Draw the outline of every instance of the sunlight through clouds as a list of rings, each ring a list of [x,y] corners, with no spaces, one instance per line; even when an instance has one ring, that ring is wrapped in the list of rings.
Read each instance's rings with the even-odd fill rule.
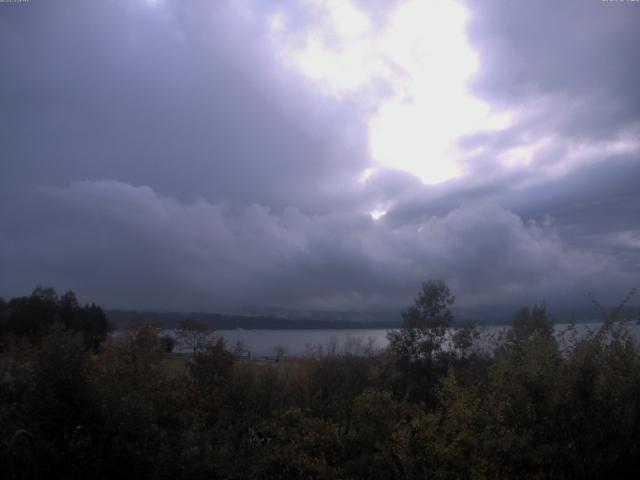
[[[466,41],[465,26],[469,15],[466,9],[453,0],[412,0],[399,3],[390,13],[381,27],[375,29],[369,14],[348,1],[322,0],[309,0],[302,3],[312,12],[313,22],[301,34],[295,35],[288,29],[287,19],[282,12],[270,18],[272,38],[283,61],[317,83],[325,94],[339,98],[355,99],[368,116],[369,140],[372,158],[378,165],[411,172],[427,184],[439,183],[463,174],[459,163],[463,154],[456,149],[456,140],[469,131],[501,129],[507,126],[509,117],[492,111],[489,105],[469,94],[467,84],[479,68],[477,56]]]
[[[0,90],[4,122],[0,140],[4,152],[0,180],[0,297],[21,296],[40,283],[63,290],[80,288],[79,294],[115,308],[244,311],[270,307],[360,311],[404,307],[426,275],[448,282],[468,305],[504,303],[511,308],[544,298],[567,308],[586,300],[585,291],[610,292],[607,302],[624,298],[640,273],[640,97],[635,79],[639,78],[640,8],[603,2],[526,2],[443,0],[142,0],[84,1],[7,3],[6,20],[17,28],[0,28],[3,80]]]

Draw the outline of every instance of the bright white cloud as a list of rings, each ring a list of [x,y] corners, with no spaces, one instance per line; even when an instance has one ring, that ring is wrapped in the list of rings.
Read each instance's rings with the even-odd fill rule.
[[[303,2],[313,13],[314,21],[301,33],[288,30],[285,14],[280,11],[270,19],[272,38],[283,60],[317,83],[327,95],[355,99],[368,114],[371,156],[379,165],[412,172],[426,183],[438,183],[462,174],[459,164],[462,153],[455,148],[456,142],[462,135],[471,131],[504,127],[508,119],[491,111],[490,106],[469,94],[467,85],[478,67],[477,56],[468,43],[464,32],[469,13],[455,0],[411,0],[400,3],[391,11],[382,28],[375,29],[366,11],[361,10],[349,1],[315,0]]]

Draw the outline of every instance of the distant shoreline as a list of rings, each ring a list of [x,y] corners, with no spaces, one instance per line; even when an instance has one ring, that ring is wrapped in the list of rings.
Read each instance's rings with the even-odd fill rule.
[[[106,310],[105,312],[112,326],[116,329],[136,328],[146,323],[162,328],[169,329],[176,328],[186,319],[195,320],[214,330],[325,330],[330,329],[345,330],[393,329],[402,327],[401,315],[397,313],[397,319],[389,320],[380,317],[388,317],[392,315],[381,314],[377,319],[371,314],[327,313],[324,319],[319,313],[315,318],[286,318],[278,316],[206,313],[192,312],[194,313],[115,310]],[[473,322],[480,327],[504,326],[510,324],[514,313],[505,312],[473,315],[466,312],[453,322],[453,326],[462,326],[472,318],[478,318]],[[567,324],[573,319],[576,324],[597,323],[603,321],[590,309],[560,311],[555,315],[551,314],[555,324]],[[630,307],[627,315],[632,322],[637,321],[640,310],[638,307]]]

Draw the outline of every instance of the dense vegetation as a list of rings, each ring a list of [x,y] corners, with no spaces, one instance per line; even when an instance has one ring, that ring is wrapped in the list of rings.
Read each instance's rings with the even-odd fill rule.
[[[97,351],[84,330],[62,316],[16,337],[14,314],[21,303],[13,300],[2,306],[4,340],[9,350],[0,363],[0,469],[15,477],[38,475],[49,478],[401,479],[408,478],[637,478],[640,468],[640,353],[618,310],[607,317],[598,331],[581,337],[570,328],[559,340],[543,307],[521,310],[515,315],[510,331],[488,342],[472,325],[450,332],[452,295],[444,283],[426,282],[414,304],[404,312],[404,328],[389,334],[390,347],[379,353],[357,343],[345,351],[321,350],[305,358],[268,365],[237,360],[220,338],[198,348],[188,360],[168,353],[155,329],[147,325],[122,337],[105,340]],[[28,338],[30,343],[9,341],[8,330],[14,338]]]
[[[26,341],[34,345],[40,344],[53,325],[58,324],[68,331],[80,333],[85,347],[95,349],[105,340],[108,332],[108,320],[101,308],[94,304],[82,306],[78,301],[74,292],[70,291],[61,296],[57,295],[54,289],[38,287],[27,297],[17,297],[6,303],[0,297],[0,350],[7,348],[7,344],[16,341]]]

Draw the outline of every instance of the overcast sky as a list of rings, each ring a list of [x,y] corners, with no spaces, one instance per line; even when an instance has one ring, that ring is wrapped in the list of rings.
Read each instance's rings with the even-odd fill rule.
[[[604,302],[618,302],[640,279],[640,3],[592,0],[362,1],[350,0],[230,1],[146,0],[34,0],[24,3],[0,3],[0,297],[28,294],[38,284],[76,291],[81,299],[114,308],[237,311],[266,307],[330,310],[367,310],[407,305],[425,279],[444,279],[464,306],[533,304],[544,299],[550,305],[586,304],[589,290]]]

